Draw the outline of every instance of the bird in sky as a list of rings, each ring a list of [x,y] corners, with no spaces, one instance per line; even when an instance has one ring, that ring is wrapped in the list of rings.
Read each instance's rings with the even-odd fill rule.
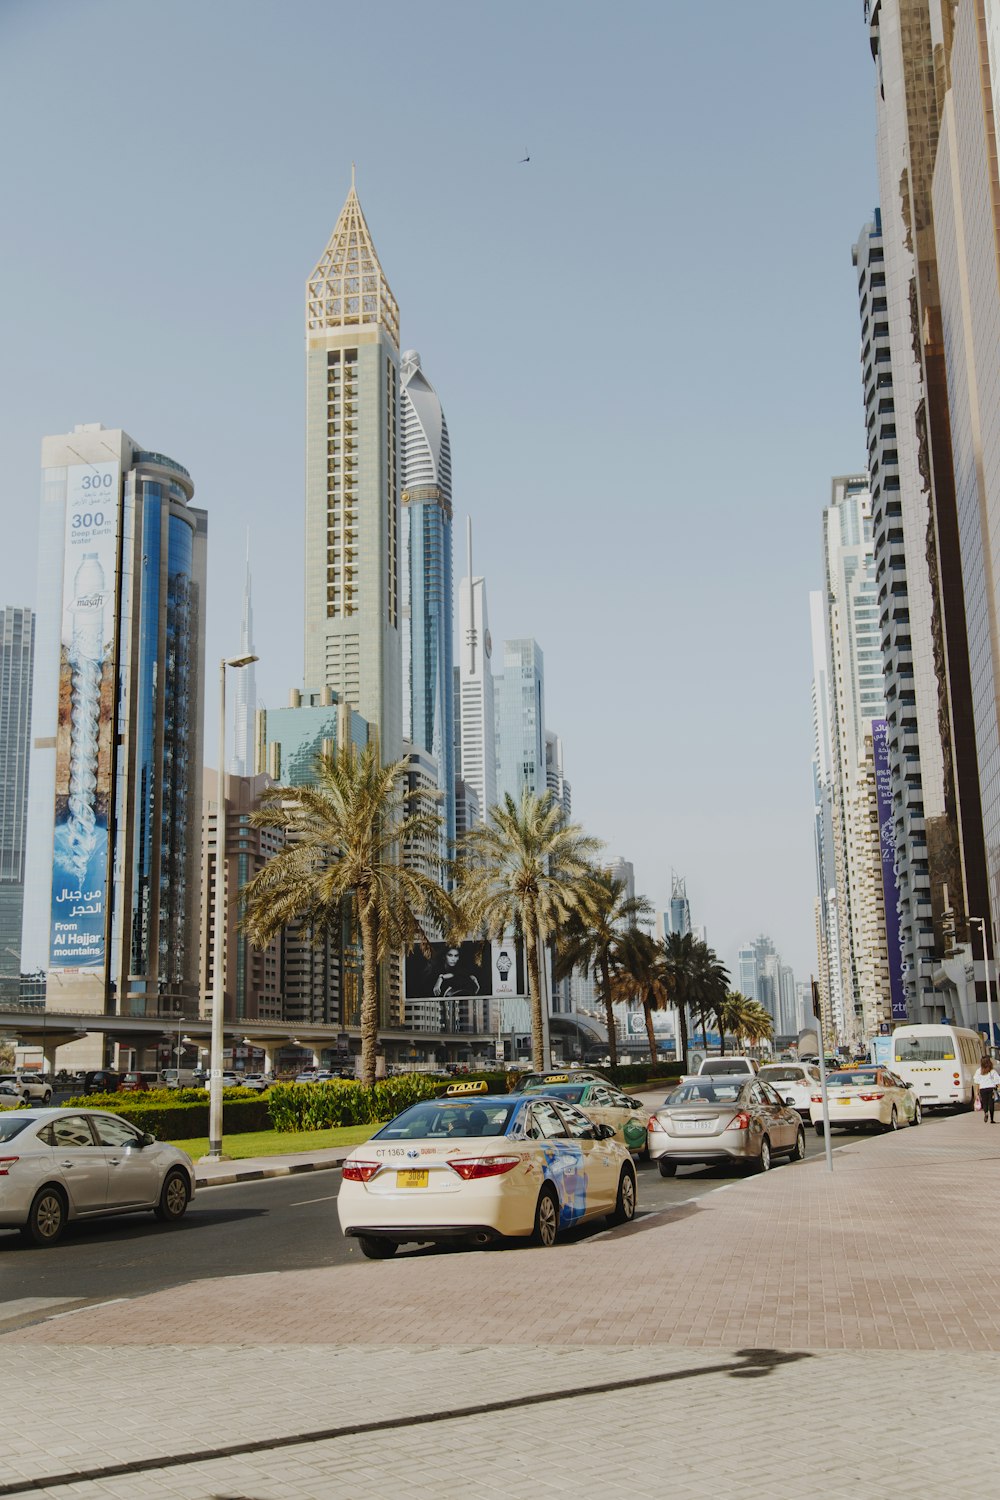
[[[531,158],[527,147],[525,147],[525,156],[520,160],[520,164],[524,164],[530,162]]]

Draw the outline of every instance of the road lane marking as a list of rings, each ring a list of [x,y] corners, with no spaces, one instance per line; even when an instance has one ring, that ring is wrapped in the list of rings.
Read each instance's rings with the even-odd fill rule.
[[[289,1206],[304,1206],[310,1204],[328,1201],[332,1201],[337,1198],[338,1194],[334,1194],[308,1200],[299,1200],[290,1204]]]

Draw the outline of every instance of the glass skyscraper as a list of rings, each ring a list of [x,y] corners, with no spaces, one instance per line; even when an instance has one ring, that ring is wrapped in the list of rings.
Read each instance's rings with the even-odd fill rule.
[[[503,673],[494,678],[497,792],[499,802],[508,793],[518,805],[524,790],[540,796],[547,787],[546,770],[544,713],[544,660],[542,651],[535,640],[529,638],[504,642]]]
[[[193,484],[186,470],[164,455],[142,450],[128,435],[96,424],[44,439],[33,701],[33,736],[21,967],[48,972],[47,1007],[129,1015],[198,1014],[200,998],[198,934],[200,920],[203,669],[207,519],[192,503]]]
[[[453,848],[456,830],[454,722],[454,663],[452,495],[450,441],[441,403],[421,367],[419,354],[410,350],[401,357],[400,433],[403,545],[403,735],[415,748],[432,756],[438,767],[447,852]]]
[[[20,997],[20,959],[31,716],[31,700],[35,617],[29,608],[6,607],[0,615],[0,995],[15,1002]]]

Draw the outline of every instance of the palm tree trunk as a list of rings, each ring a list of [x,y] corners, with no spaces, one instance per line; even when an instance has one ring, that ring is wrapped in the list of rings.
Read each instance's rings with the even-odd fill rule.
[[[681,1044],[681,1059],[682,1068],[686,1069],[687,1063],[687,1053],[689,1045],[687,1008],[683,1000],[676,1004],[677,1026]]]
[[[533,1067],[537,1072],[545,1068],[544,1052],[544,1032],[542,1014],[540,975],[538,956],[538,939],[533,918],[526,915],[523,921],[525,951],[527,960],[529,992],[531,1010]]]
[[[600,965],[603,995],[606,1013],[606,1023],[608,1032],[609,1052],[612,1068],[617,1067],[618,1061],[617,1039],[614,1013],[612,1001],[610,967],[606,949],[600,956]]]
[[[643,1001],[648,1041],[650,1049],[651,1063],[655,1064],[658,1058],[653,1021],[653,1010],[652,997],[648,992]]]
[[[372,913],[363,908],[359,911],[359,925],[362,944],[363,980],[361,1014],[361,1044],[362,1084],[370,1087],[375,1081],[379,1015],[378,966],[376,958],[376,923]]]
[[[707,1014],[703,1005],[699,1004],[698,1008],[699,1012],[699,1018],[701,1023],[703,1042],[703,1049],[708,1052],[707,1041]]]

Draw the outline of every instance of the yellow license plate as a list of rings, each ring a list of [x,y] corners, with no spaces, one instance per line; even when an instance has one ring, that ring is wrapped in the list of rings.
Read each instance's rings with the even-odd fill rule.
[[[422,1188],[428,1186],[428,1170],[398,1170],[396,1175],[397,1179],[397,1187],[404,1188]]]
[[[848,1106],[854,1102],[851,1098],[842,1098],[838,1101],[843,1105]]]

